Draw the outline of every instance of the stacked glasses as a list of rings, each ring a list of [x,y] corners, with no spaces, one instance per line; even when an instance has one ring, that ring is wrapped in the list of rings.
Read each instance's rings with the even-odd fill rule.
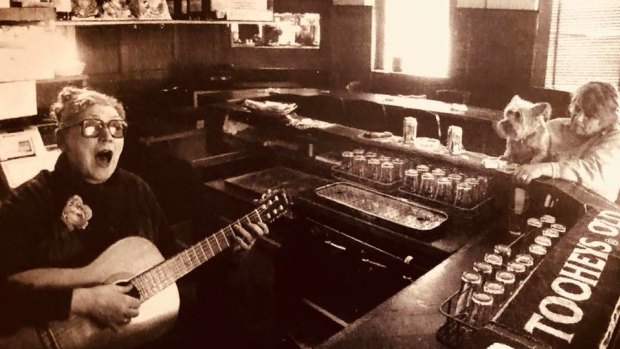
[[[345,151],[341,153],[341,164],[338,169],[348,174],[364,180],[369,180],[377,183],[386,184],[402,181],[405,175],[405,163],[404,159],[394,158],[374,152],[366,151],[360,148],[349,151]]]
[[[469,177],[463,173],[457,172],[448,173],[445,168],[437,167],[432,168],[431,166],[424,164],[419,164],[414,168],[408,169],[403,172],[403,184],[402,189],[410,193],[447,204],[459,207],[469,208],[474,206],[485,200],[489,195],[489,181],[487,177],[474,175]]]
[[[470,175],[460,172],[455,168],[449,170],[443,167],[420,163],[416,165],[414,160],[407,161],[402,159],[364,150],[360,148],[342,152],[342,160],[339,170],[343,171],[360,179],[368,180],[380,184],[402,183],[401,189],[412,194],[462,208],[471,208],[488,198],[489,194],[489,181],[488,177],[474,174]]]

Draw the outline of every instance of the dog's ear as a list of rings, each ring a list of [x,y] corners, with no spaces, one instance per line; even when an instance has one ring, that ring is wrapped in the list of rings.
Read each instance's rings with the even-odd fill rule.
[[[552,111],[552,108],[550,104],[546,102],[542,102],[540,103],[536,103],[532,108],[532,114],[536,116],[542,116],[544,120],[544,121],[548,121],[550,119]]]
[[[519,101],[522,101],[522,98],[518,95],[514,95],[509,104],[521,102]]]

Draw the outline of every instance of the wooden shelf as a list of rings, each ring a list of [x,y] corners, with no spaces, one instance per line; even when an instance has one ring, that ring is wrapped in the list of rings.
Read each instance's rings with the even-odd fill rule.
[[[316,50],[320,49],[320,46],[304,46],[298,45],[300,46],[290,45],[275,46],[263,45],[253,45],[235,44],[231,44],[232,49],[233,48],[239,48],[260,49],[307,49]]]
[[[117,20],[95,19],[89,19],[85,20],[58,21],[56,23],[57,26],[95,26],[118,25],[179,25],[228,25],[233,23],[250,24],[261,24],[270,23],[272,22],[258,21],[226,21],[204,20],[135,20],[137,19],[129,20]]]

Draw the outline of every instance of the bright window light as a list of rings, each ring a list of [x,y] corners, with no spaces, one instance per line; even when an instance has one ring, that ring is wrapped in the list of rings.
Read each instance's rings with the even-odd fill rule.
[[[413,75],[444,78],[449,76],[450,49],[449,0],[385,0],[385,41],[384,60],[386,68]]]

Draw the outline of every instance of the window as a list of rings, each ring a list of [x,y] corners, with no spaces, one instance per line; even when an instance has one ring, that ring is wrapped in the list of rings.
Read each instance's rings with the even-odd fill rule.
[[[604,81],[618,86],[620,78],[620,2],[607,0],[553,0],[551,18],[550,38],[545,81],[545,86],[549,88],[572,91],[587,81],[595,80]]]
[[[448,78],[450,56],[450,45],[449,0],[384,0],[384,38],[382,68],[388,70],[419,76]]]

